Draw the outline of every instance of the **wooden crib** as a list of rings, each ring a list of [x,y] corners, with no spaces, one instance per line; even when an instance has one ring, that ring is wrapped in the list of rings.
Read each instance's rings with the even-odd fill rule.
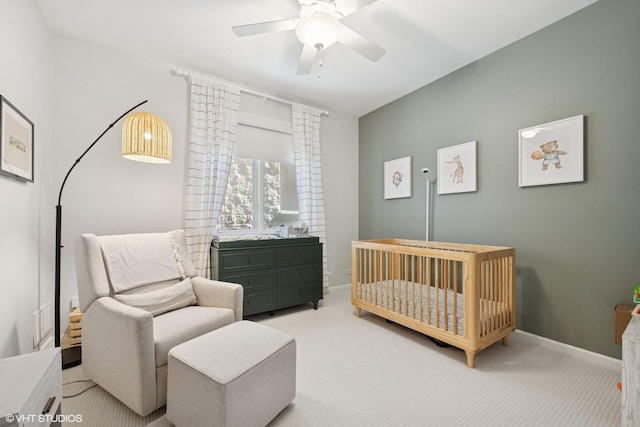
[[[352,302],[359,318],[363,309],[465,351],[469,368],[473,368],[475,354],[499,340],[506,346],[509,334],[515,330],[515,248],[504,247],[392,239],[358,241],[352,242]]]

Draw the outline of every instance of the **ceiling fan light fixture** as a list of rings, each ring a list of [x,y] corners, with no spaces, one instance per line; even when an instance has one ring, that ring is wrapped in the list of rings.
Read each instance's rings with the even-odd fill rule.
[[[304,44],[318,50],[324,49],[336,43],[339,37],[343,26],[337,18],[328,14],[317,12],[318,13],[309,14],[301,18],[295,29],[297,38]]]

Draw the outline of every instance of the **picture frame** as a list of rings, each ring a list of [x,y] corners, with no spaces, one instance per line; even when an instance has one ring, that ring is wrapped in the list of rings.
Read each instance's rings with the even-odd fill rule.
[[[455,145],[437,150],[437,190],[439,195],[446,194],[469,192],[477,191],[477,141],[471,141],[469,142]]]
[[[34,182],[34,124],[22,113],[2,95],[0,95],[0,173],[23,181]]]
[[[411,156],[401,158],[384,162],[384,198],[386,199],[407,198],[412,196],[412,181],[411,177],[412,165],[412,160]]]
[[[584,182],[584,115],[576,116],[519,130],[518,134],[519,148],[519,186],[523,187],[576,182]]]

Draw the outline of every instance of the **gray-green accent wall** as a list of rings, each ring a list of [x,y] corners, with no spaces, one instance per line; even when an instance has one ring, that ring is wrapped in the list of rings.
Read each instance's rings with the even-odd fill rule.
[[[614,306],[621,303],[632,304],[632,287],[640,282],[640,0],[603,0],[448,75],[359,119],[359,239],[391,237],[425,239],[425,218],[426,180],[420,169],[429,167],[431,179],[435,179],[437,149],[477,140],[478,191],[469,193],[438,195],[432,186],[432,240],[514,246],[517,254],[517,327],[523,331],[620,359],[621,347],[614,344]],[[518,130],[578,115],[585,115],[585,182],[520,188],[518,184]],[[412,198],[385,200],[383,192],[383,162],[412,155]]]

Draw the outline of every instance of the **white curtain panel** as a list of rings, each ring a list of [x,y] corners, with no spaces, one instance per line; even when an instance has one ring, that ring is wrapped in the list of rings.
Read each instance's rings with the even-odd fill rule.
[[[185,193],[185,235],[190,255],[199,275],[210,278],[210,246],[224,199],[237,130],[240,89],[198,76],[190,76],[190,118],[188,168]]]
[[[320,124],[321,112],[313,108],[293,103],[292,110],[292,128],[297,185],[299,204],[300,220],[305,222],[309,227],[310,235],[319,237],[320,242],[323,243],[323,286],[328,288],[327,247],[326,240],[324,202],[322,184],[321,152],[320,147]]]

